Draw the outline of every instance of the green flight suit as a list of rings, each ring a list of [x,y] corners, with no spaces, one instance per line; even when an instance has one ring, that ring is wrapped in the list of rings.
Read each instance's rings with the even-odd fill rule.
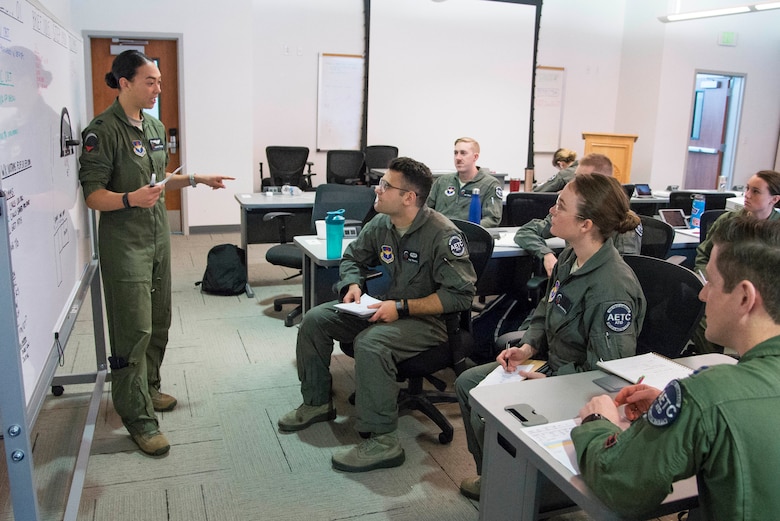
[[[514,242],[525,251],[542,259],[548,253],[554,253],[552,249],[546,244],[545,240],[554,237],[550,231],[552,215],[548,214],[544,219],[535,219],[518,228],[514,238]],[[612,238],[615,247],[620,254],[640,254],[641,248],[642,228],[641,224],[635,229],[621,234],[615,233]]]
[[[479,188],[482,213],[480,224],[487,228],[499,226],[502,217],[503,207],[503,189],[496,178],[485,168],[480,168],[474,179],[461,186],[457,173],[439,176],[434,183],[427,200],[427,205],[450,218],[468,220],[471,195],[474,188]]]
[[[728,211],[718,217],[711,225],[707,233],[707,238],[699,244],[696,250],[696,256],[694,266],[694,270],[697,275],[701,272],[706,274],[706,266],[709,261],[713,247],[712,237],[715,230],[727,222],[735,217],[749,215],[748,212],[743,209],[738,211]],[[714,352],[723,353],[724,347],[713,343],[706,339],[705,335],[706,327],[706,316],[703,316],[699,324],[693,334],[691,340],[695,346],[695,352],[700,354]],[[780,212],[773,210],[767,220],[776,220],[780,219]]]
[[[157,430],[157,421],[149,394],[149,387],[160,388],[160,369],[168,339],[168,331],[171,321],[171,283],[170,230],[163,194],[154,207],[121,209],[100,214],[98,237],[100,264],[104,288],[111,354],[112,399],[116,410],[129,431],[150,433]],[[82,133],[84,146],[80,158],[80,178],[85,198],[100,188],[119,193],[133,191],[150,182],[152,173],[156,173],[158,179],[164,179],[168,160],[165,130],[160,120],[144,114],[143,131],[131,125],[117,99],[105,112],[96,117]]]
[[[653,404],[650,411],[623,432],[607,420],[592,421],[573,429],[572,436],[582,477],[595,494],[611,509],[627,517],[646,518],[643,514],[657,506],[672,490],[673,482],[696,475],[703,519],[714,521],[762,520],[775,519],[780,511],[780,496],[777,492],[777,476],[780,465],[780,446],[776,439],[780,424],[780,337],[775,337],[757,345],[744,354],[737,365],[718,365],[698,372],[690,377],[672,382]]]
[[[548,283],[547,298],[542,299],[532,315],[522,339],[538,351],[535,358],[548,360],[552,376],[594,370],[599,359],[606,360],[633,356],[647,307],[645,297],[632,269],[624,262],[610,241],[606,241],[598,251],[580,268],[571,274],[577,256],[571,248],[566,248],[561,254]],[[469,450],[474,456],[478,472],[481,474],[484,422],[471,408],[469,392],[499,365],[496,361],[466,370],[457,378],[455,386],[462,412]]]
[[[336,301],[319,305],[306,313],[300,327],[296,348],[298,371],[304,404],[321,406],[331,400],[331,375],[329,369],[334,340],[353,343],[355,360],[357,431],[379,434],[393,432],[397,427],[397,399],[396,364],[446,340],[446,326],[439,316],[409,316],[390,323],[370,323],[364,319],[336,311]],[[426,297],[434,293],[439,296],[445,313],[469,309],[473,299],[476,277],[462,233],[445,216],[423,206],[406,233],[401,237],[387,215],[379,214],[364,227],[357,239],[348,246],[340,266],[340,280],[337,286],[342,296],[351,284],[364,285],[367,270],[381,264],[390,277],[388,293],[376,297],[385,300],[414,299]]]
[[[562,169],[546,182],[533,188],[533,192],[559,192],[569,182],[574,179],[576,169],[578,165],[578,161],[574,161],[574,163],[565,169]]]

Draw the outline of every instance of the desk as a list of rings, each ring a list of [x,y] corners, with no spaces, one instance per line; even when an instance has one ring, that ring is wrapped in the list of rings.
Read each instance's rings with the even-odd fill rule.
[[[311,214],[315,198],[315,192],[304,192],[293,196],[277,194],[269,197],[263,193],[239,193],[234,196],[240,205],[241,211],[241,246],[247,254],[247,271],[248,269],[248,244],[269,243],[279,243],[279,238],[277,223],[263,223],[263,216],[269,212],[282,211],[293,213],[292,217],[288,218],[287,230],[290,236],[312,232]],[[247,297],[254,298],[254,293],[248,281],[245,289]]]
[[[594,519],[605,521],[622,519],[608,509],[588,488],[579,475],[574,475],[523,432],[523,426],[512,414],[504,410],[506,406],[526,402],[551,422],[576,417],[579,410],[591,397],[605,393],[602,388],[593,383],[594,379],[605,375],[600,370],[570,375],[476,388],[471,391],[472,406],[485,420],[485,443],[480,505],[480,520],[533,520],[544,505],[541,501],[542,487],[537,486],[543,476]],[[698,506],[696,481],[693,477],[675,484],[673,492],[650,518],[669,514]],[[704,365],[734,364],[737,360],[722,354],[707,354],[676,360],[695,369]]]
[[[496,241],[490,262],[477,288],[477,295],[496,295],[509,292],[513,287],[522,291],[531,271],[531,259],[527,252],[515,244],[513,239],[518,227],[505,227],[490,229],[499,232],[500,236]],[[335,294],[331,290],[332,284],[338,280],[338,267],[340,259],[326,259],[326,241],[311,235],[293,237],[295,244],[301,248],[303,256],[303,313],[312,307],[335,298]],[[698,238],[677,232],[672,248],[695,248],[698,244]],[[554,250],[559,251],[565,247],[565,240],[554,237],[546,240],[548,246]],[[354,239],[344,239],[342,250]],[[688,250],[679,250],[683,253]]]

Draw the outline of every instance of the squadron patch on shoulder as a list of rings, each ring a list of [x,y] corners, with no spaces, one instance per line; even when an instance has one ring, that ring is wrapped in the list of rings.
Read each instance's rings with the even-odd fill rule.
[[[556,280],[549,294],[548,299],[548,303],[552,303],[556,296],[560,288],[560,281]]]
[[[393,251],[391,246],[387,245],[382,245],[381,249],[380,258],[387,264],[391,264],[394,260],[394,256]]]
[[[444,194],[448,197],[454,196],[456,193],[456,189],[454,186],[450,185],[445,190]]]
[[[495,190],[496,194],[496,197],[499,198],[503,199],[503,191],[501,187],[499,186],[497,186]]]
[[[457,235],[452,235],[449,240],[449,246],[451,253],[457,257],[463,256],[466,251],[465,243],[461,237]]]
[[[133,148],[133,152],[140,157],[144,157],[146,153],[146,151],[142,141],[140,140],[133,140],[132,142]]]
[[[98,146],[99,140],[96,134],[90,131],[85,138],[84,143],[84,148],[86,152],[92,152],[98,150]]]
[[[647,419],[650,424],[657,427],[665,427],[674,423],[680,413],[682,401],[682,391],[678,380],[673,380],[655,400],[651,405],[646,414]]]
[[[640,223],[635,230],[635,232],[638,236],[642,237],[643,235],[643,225]]]
[[[632,318],[632,312],[628,305],[621,303],[615,303],[606,310],[604,319],[606,327],[615,332],[622,332],[627,330],[631,326]]]

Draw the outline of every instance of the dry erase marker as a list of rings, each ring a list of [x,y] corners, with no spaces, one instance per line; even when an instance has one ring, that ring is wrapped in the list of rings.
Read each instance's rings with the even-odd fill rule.
[[[156,175],[157,174],[153,173],[151,175],[150,187],[154,187],[156,183]]]
[[[637,385],[642,383],[645,378],[645,375],[642,375],[637,381],[636,383]]]

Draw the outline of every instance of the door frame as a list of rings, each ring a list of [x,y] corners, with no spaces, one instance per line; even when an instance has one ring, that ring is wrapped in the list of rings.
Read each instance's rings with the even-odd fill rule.
[[[142,32],[118,30],[114,31],[96,30],[82,30],[82,38],[84,45],[85,75],[84,79],[86,95],[87,122],[84,122],[84,126],[95,117],[93,104],[92,67],[91,38],[115,38],[119,37],[136,40],[172,40],[176,42],[178,86],[177,97],[178,101],[179,127],[178,144],[179,156],[181,164],[186,164],[186,143],[183,137],[182,129],[186,128],[185,115],[183,108],[184,93],[183,84],[183,33],[175,32]],[[180,212],[181,231],[184,235],[189,235],[187,190],[181,190],[181,208]]]
[[[693,79],[693,86],[691,94],[691,108],[688,129],[692,128],[696,101],[696,93],[699,82],[699,76],[719,76],[729,78],[729,99],[726,118],[726,128],[724,134],[723,155],[719,176],[726,177],[727,190],[733,185],[734,169],[737,151],[739,128],[740,124],[745,84],[747,77],[745,73],[726,72],[703,69],[695,69]],[[687,172],[688,154],[688,143],[690,136],[685,137],[686,156],[683,172]]]

